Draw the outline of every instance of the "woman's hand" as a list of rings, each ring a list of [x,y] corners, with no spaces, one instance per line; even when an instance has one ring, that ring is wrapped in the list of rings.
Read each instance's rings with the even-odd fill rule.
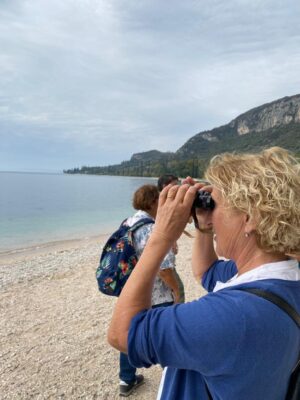
[[[154,229],[151,236],[151,240],[157,239],[167,241],[171,246],[180,236],[184,229],[188,221],[191,214],[191,208],[197,192],[204,184],[195,184],[192,186],[188,184],[184,184],[180,186],[176,185],[169,185],[163,189],[160,195],[158,209]]]
[[[209,183],[209,182],[203,180],[199,181],[198,181],[193,178],[189,176],[187,177],[186,178],[182,180],[182,184],[188,184],[192,186],[196,184],[201,184],[202,186],[203,187],[210,186]]]
[[[200,208],[196,208],[194,211],[192,216],[194,220],[195,227],[203,233],[211,233],[212,231],[211,216],[211,211],[209,210],[204,210]],[[195,185],[197,184],[198,190],[204,190],[202,191],[212,192],[212,186],[209,185],[208,182],[201,182],[197,183],[195,180],[189,176],[183,180],[183,183],[187,183],[191,185]]]

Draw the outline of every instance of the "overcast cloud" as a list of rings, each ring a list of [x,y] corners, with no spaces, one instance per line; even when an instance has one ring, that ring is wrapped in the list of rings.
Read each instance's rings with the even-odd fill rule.
[[[155,149],[163,151],[175,151],[189,138],[200,131],[224,124],[248,109],[282,97],[300,93],[300,0],[211,0],[187,1],[139,0],[0,0],[0,170],[55,170],[84,165],[103,165],[117,163],[130,158],[133,153]]]

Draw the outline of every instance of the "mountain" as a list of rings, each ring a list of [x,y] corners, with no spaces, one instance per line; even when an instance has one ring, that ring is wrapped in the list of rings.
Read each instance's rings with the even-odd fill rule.
[[[169,172],[180,176],[191,175],[196,177],[201,176],[208,161],[213,155],[227,151],[257,151],[263,148],[277,145],[300,154],[300,94],[270,102],[252,109],[242,114],[227,124],[210,130],[200,132],[192,137],[174,153],[155,150],[133,154],[130,160],[117,165],[102,167],[85,167],[63,171],[67,173],[83,173],[138,176],[157,176]]]
[[[170,158],[175,157],[175,153],[169,152],[161,152],[157,150],[151,150],[146,152],[138,153],[133,154],[130,160],[130,161],[134,163],[137,162],[158,161],[166,158]]]
[[[188,158],[195,156],[208,157],[221,152],[237,150],[238,151],[253,151],[258,150],[264,147],[278,145],[294,151],[300,151],[300,94],[295,96],[287,97],[262,105],[242,114],[226,125],[207,131],[200,132],[187,141],[175,154],[181,158]]]

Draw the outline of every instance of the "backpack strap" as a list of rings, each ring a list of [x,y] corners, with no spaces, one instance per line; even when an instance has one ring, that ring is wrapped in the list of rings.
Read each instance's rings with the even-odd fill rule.
[[[150,218],[145,218],[141,219],[131,226],[128,230],[133,233],[135,231],[144,225],[152,223],[153,225],[154,221],[154,220]]]
[[[294,322],[300,329],[300,316],[294,308],[287,302],[281,297],[271,292],[266,291],[261,289],[253,288],[239,288],[234,290],[245,291],[262,298],[266,299],[280,308],[286,313],[287,313]],[[300,355],[299,353],[298,361],[292,372],[292,376],[300,374]],[[209,400],[212,400],[212,396],[205,381],[205,384]],[[285,399],[293,399],[288,393],[288,397]]]
[[[242,290],[263,298],[271,302],[276,305],[289,315],[293,320],[300,329],[300,316],[292,306],[281,297],[271,292],[266,291],[261,289],[253,288],[240,288],[236,290]]]
[[[293,307],[282,298],[274,293],[255,288],[240,288],[236,290],[243,290],[263,298],[271,302],[276,305],[289,315],[300,329],[300,316]],[[299,386],[300,364],[300,353],[299,353],[297,362],[291,373],[286,400],[293,399],[299,399]]]

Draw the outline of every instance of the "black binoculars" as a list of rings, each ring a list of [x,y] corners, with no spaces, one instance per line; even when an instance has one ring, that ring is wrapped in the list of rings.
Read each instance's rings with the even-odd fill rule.
[[[195,199],[193,203],[192,209],[200,208],[206,210],[213,210],[215,206],[215,203],[211,196],[211,193],[207,191],[199,190],[196,194]]]

